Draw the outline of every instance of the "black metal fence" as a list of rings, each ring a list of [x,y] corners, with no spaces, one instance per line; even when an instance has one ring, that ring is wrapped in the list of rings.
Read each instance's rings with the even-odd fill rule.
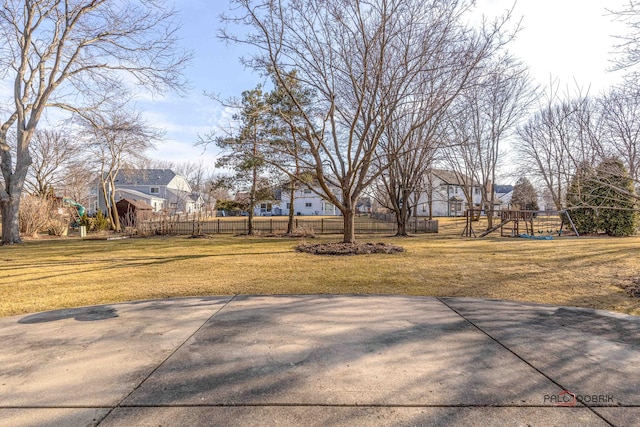
[[[244,234],[248,232],[248,218],[237,219],[219,218],[183,220],[170,219],[165,219],[141,222],[136,226],[138,233],[148,235],[152,234],[169,235],[232,234]],[[294,227],[297,231],[312,234],[340,234],[344,232],[342,216],[334,218],[294,218]],[[387,222],[370,219],[358,218],[355,223],[355,234],[394,234],[397,230],[396,222]],[[288,218],[257,218],[253,224],[254,230],[264,234],[278,234],[287,232]],[[438,233],[438,220],[429,220],[417,218],[411,220],[408,225],[407,231],[411,233]]]

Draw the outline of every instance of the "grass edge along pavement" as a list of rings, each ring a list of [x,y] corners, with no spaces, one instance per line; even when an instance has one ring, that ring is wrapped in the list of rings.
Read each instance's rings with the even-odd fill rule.
[[[70,239],[36,241],[0,248],[0,317],[81,306],[170,297],[246,294],[388,294],[490,298],[601,309],[640,315],[640,299],[624,289],[640,284],[640,237],[618,238],[563,238],[547,241],[501,238],[469,239],[440,234],[401,238],[374,236],[359,236],[360,241],[381,242],[402,246],[406,252],[391,254],[375,254],[343,257],[321,256],[295,252],[294,247],[305,240],[278,238],[216,236],[206,239],[190,239],[183,237],[88,241]],[[336,236],[323,236],[306,242],[334,242],[340,239]]]

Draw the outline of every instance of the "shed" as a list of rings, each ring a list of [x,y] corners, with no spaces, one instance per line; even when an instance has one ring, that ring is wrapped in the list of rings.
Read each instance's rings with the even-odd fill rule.
[[[123,224],[132,225],[136,222],[150,219],[153,215],[153,207],[144,201],[126,198],[123,198],[116,203],[116,206],[120,220]]]

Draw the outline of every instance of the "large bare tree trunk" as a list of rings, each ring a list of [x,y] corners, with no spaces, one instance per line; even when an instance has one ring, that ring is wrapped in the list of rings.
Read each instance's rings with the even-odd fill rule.
[[[293,181],[291,181],[290,194],[290,206],[288,215],[287,234],[290,235],[293,233],[294,225],[294,203],[295,193],[296,187]]]
[[[0,161],[0,169],[4,178],[4,186],[0,186],[0,210],[2,217],[2,231],[1,244],[5,245],[18,244],[23,242],[20,238],[19,219],[19,212],[20,200],[28,170],[31,163],[31,158],[28,150],[28,146],[34,131],[18,129],[17,134],[17,147],[15,161],[15,169],[12,164],[13,160],[6,139],[6,131],[12,122],[6,122],[0,131]]]
[[[410,214],[410,209],[408,201],[409,201],[410,193],[409,191],[402,191],[402,204],[395,209],[394,208],[394,212],[396,217],[397,228],[396,237],[408,237],[407,225]]]
[[[113,190],[110,195],[110,207],[109,212],[110,218],[112,222],[112,229],[117,232],[121,232],[121,227],[119,215],[117,209],[115,198],[115,193]]]
[[[17,194],[11,194],[7,197],[0,200],[0,211],[2,218],[2,245],[9,245],[18,243],[22,243],[19,232],[19,215],[20,193],[18,190]]]
[[[342,211],[343,215],[344,232],[343,235],[343,243],[356,243],[355,236],[355,210],[353,209]]]
[[[401,214],[400,215],[396,215],[397,229],[397,231],[395,235],[397,237],[408,237],[407,226],[407,222],[405,217]]]

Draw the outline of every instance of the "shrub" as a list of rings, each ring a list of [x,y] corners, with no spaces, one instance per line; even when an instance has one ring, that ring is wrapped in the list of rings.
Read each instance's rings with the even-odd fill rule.
[[[102,231],[110,229],[110,222],[108,218],[104,216],[103,212],[99,208],[95,215],[91,224],[90,230],[95,231]]]
[[[69,223],[69,221],[64,218],[60,217],[56,217],[50,219],[48,226],[48,231],[50,235],[59,236],[63,236],[67,235]]]
[[[31,195],[28,195],[23,197],[20,203],[19,218],[19,226],[21,234],[32,236],[44,231],[47,231],[52,213],[51,212],[54,208],[51,200],[44,198]]]

